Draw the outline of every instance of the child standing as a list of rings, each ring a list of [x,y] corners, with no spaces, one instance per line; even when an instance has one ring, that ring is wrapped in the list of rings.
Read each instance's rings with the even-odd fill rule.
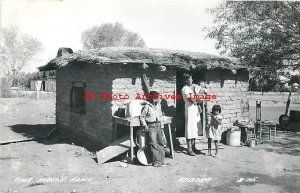
[[[149,136],[149,142],[150,148],[152,153],[153,163],[152,163],[154,167],[162,167],[166,166],[164,161],[165,155],[163,138],[162,133],[162,129],[164,125],[163,122],[163,118],[160,103],[159,97],[159,93],[155,91],[151,91],[149,95],[149,104],[145,105],[141,113],[140,120],[141,124],[147,132]]]
[[[221,106],[219,105],[214,105],[212,109],[212,113],[206,113],[211,116],[210,124],[209,124],[207,132],[206,132],[208,140],[208,155],[211,156],[211,147],[212,139],[213,141],[214,139],[216,152],[215,153],[215,157],[217,157],[218,151],[218,144],[221,139],[222,125],[222,115],[220,114],[221,112]]]

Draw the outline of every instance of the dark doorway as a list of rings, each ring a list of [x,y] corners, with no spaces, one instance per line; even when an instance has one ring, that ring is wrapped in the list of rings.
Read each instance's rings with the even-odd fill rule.
[[[42,86],[41,90],[44,91],[45,91],[45,83],[47,82],[43,81],[42,80],[42,84],[41,88]]]
[[[183,98],[182,100],[176,100],[176,137],[184,137],[185,131],[185,109],[184,105],[185,105]],[[184,85],[184,83],[182,79],[182,74],[185,72],[181,71],[177,71],[176,76],[176,91],[177,95],[181,95],[181,90]]]

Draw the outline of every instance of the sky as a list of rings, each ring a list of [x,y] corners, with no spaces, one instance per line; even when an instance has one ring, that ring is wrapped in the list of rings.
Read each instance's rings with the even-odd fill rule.
[[[222,0],[116,0],[2,0],[1,13],[1,27],[17,26],[21,32],[38,39],[43,45],[41,52],[31,64],[24,69],[25,72],[36,71],[38,66],[44,65],[50,60],[56,57],[59,47],[69,47],[76,51],[82,49],[81,37],[81,33],[92,26],[99,26],[104,23],[113,23],[118,22],[122,23],[125,29],[138,33],[145,41],[148,48],[162,48],[193,51],[218,55],[218,51],[214,48],[215,40],[205,38],[206,34],[202,29],[212,25],[213,17],[206,9],[216,7]]]

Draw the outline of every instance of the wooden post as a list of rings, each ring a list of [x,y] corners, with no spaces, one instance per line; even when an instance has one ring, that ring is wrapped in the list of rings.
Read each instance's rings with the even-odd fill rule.
[[[173,160],[174,158],[174,151],[172,137],[171,127],[169,123],[168,125],[168,129],[170,141],[170,146],[171,156]]]
[[[52,82],[52,88],[51,92],[56,92],[56,85],[54,84],[54,80],[50,81]]]
[[[274,139],[276,139],[276,132],[277,128],[276,127],[276,122],[275,124],[274,127],[275,125],[274,132]]]
[[[259,133],[260,139],[258,140],[263,140],[261,139],[262,135],[262,123],[260,121],[259,126]]]
[[[39,82],[35,81],[35,85],[36,95],[36,100],[39,100],[39,94],[38,87],[38,83]]]
[[[134,142],[133,135],[133,128],[134,127],[130,126],[130,160],[132,164],[133,162],[133,157],[134,153],[133,150],[134,152],[133,145],[133,140]]]
[[[205,104],[204,105],[205,101],[203,99],[202,107],[202,111],[203,117],[202,115],[203,121],[202,119],[203,127],[203,136],[206,136],[206,117]]]
[[[116,137],[117,127],[117,125],[114,118],[113,117],[114,130],[113,137],[113,141],[111,142],[114,142]]]
[[[269,127],[269,140],[271,140],[271,134],[272,126],[271,125],[267,127]]]

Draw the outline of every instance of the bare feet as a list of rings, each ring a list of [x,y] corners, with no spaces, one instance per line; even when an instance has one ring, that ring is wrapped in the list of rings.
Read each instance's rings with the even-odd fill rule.
[[[163,164],[159,166],[161,167],[168,167],[172,165],[168,163],[167,164]]]
[[[194,147],[193,152],[198,155],[200,154],[204,154],[200,151],[202,150],[199,150],[195,148]]]
[[[168,163],[166,164],[154,164],[153,167],[167,167],[172,165]]]
[[[205,155],[209,156],[212,156],[211,151],[209,149],[208,154]]]
[[[193,156],[197,156],[196,155],[192,150],[188,150],[187,153],[187,155]]]

